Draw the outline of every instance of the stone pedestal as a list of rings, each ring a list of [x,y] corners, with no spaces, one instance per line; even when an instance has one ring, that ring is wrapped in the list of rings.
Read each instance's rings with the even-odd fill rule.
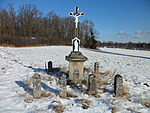
[[[82,53],[78,51],[78,52],[73,51],[68,55],[70,56],[66,56],[66,60],[69,62],[69,77],[71,81],[72,79],[72,82],[76,81],[81,82],[84,78],[83,74],[84,68],[84,63],[87,59],[88,61],[87,57],[85,57]],[[75,75],[75,73],[74,73],[77,69],[79,73],[78,72],[78,77],[74,77]],[[77,79],[79,80],[76,80]]]

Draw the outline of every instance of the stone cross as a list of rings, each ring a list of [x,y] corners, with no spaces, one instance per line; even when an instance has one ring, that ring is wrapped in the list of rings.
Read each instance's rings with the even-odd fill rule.
[[[67,93],[66,82],[66,75],[64,73],[60,78],[60,97],[62,98],[66,98],[67,97]]]
[[[75,19],[75,37],[79,37],[77,36],[78,34],[78,21],[79,23],[78,19],[80,16],[84,16],[84,13],[83,12],[79,13],[78,14],[79,9],[80,8],[76,6],[75,9],[75,13],[71,12],[70,11],[69,15],[74,17]]]
[[[41,96],[41,79],[40,75],[36,73],[37,74],[34,74],[32,78],[33,82],[33,97],[36,98],[40,98]]]
[[[122,76],[118,74],[118,75],[115,76],[114,81],[114,92],[116,96],[122,96],[123,92],[123,77]]]
[[[72,38],[73,51],[74,52],[79,52],[80,41],[76,36],[73,40]]]
[[[96,80],[94,75],[92,74],[90,74],[88,80],[88,93],[92,95],[95,94],[96,94]]]

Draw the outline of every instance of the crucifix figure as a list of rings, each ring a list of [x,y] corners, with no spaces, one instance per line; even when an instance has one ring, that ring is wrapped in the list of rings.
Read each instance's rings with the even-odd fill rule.
[[[78,19],[80,16],[84,16],[84,13],[83,12],[79,13],[78,14],[79,9],[80,8],[76,6],[75,9],[75,13],[71,12],[70,11],[69,15],[75,17],[75,37],[79,37],[77,36],[78,34],[78,21],[79,23]]]
[[[71,12],[70,11],[69,15],[75,17],[75,37],[72,41],[73,47],[73,53],[74,51],[77,52],[79,51],[79,47],[80,41],[78,38],[78,21],[79,23],[78,19],[80,16],[84,16],[84,13],[83,12],[79,13],[78,14],[79,8],[80,7],[75,7],[75,13]]]

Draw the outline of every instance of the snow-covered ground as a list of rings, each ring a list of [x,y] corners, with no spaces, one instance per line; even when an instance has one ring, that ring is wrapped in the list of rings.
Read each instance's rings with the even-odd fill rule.
[[[120,98],[114,97],[112,93],[113,91],[113,82],[110,84],[105,86],[106,91],[99,96],[101,97],[96,98],[73,90],[67,86],[68,90],[78,95],[77,98],[64,99],[60,98],[58,94],[56,93],[59,88],[56,84],[54,75],[53,78],[54,83],[50,84],[46,77],[50,76],[43,72],[45,67],[45,62],[52,61],[54,66],[55,67],[68,68],[68,63],[65,59],[65,56],[69,55],[73,47],[67,46],[51,46],[47,47],[30,47],[18,48],[4,47],[0,47],[0,113],[52,113],[54,112],[52,108],[54,105],[53,101],[60,101],[65,108],[64,113],[110,113],[115,106],[118,113],[128,113],[135,112],[148,113],[150,112],[150,108],[143,105],[142,102],[146,101],[150,103],[150,59],[146,59],[142,58],[119,55],[116,55],[104,53],[90,51],[86,49],[80,49],[83,54],[88,57],[88,61],[85,62],[85,67],[91,69],[92,69],[95,62],[99,62],[100,66],[100,72],[102,73],[109,72],[122,75],[124,79],[124,83],[128,88],[129,95],[128,99],[124,97]],[[32,76],[35,74],[33,73],[38,73],[42,75],[43,79],[42,80],[43,84],[53,91],[54,91],[54,95],[48,97],[44,97],[40,99],[34,99],[28,92],[23,89],[32,89],[26,85],[26,81]],[[100,48],[101,50],[105,51],[118,53],[137,56],[150,57],[150,51],[128,50],[124,49]],[[84,110],[81,106],[80,99],[88,99],[92,101],[90,108]],[[28,99],[31,102],[27,102]],[[103,75],[102,77],[107,78]]]

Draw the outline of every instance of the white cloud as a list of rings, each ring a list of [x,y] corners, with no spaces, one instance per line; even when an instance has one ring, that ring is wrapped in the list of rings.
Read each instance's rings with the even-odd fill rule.
[[[119,31],[118,35],[126,35],[125,31],[121,30],[122,31]]]
[[[141,34],[143,32],[141,31],[135,31],[136,34]]]
[[[137,38],[143,38],[145,36],[141,34],[138,34],[134,37]]]

